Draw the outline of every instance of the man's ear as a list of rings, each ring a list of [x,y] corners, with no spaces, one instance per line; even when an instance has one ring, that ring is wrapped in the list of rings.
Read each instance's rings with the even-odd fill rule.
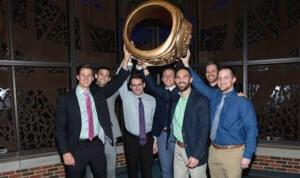
[[[236,81],[236,77],[234,76],[232,80],[234,84]]]

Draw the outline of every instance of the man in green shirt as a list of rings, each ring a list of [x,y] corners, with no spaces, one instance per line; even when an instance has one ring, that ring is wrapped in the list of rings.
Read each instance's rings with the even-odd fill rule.
[[[191,176],[191,178],[206,178],[206,169],[207,165],[208,149],[209,121],[209,114],[208,99],[204,96],[195,90],[191,88],[192,78],[190,72],[188,68],[183,67],[178,70],[177,69],[175,81],[177,86],[180,91],[180,96],[173,105],[172,112],[172,118],[173,118],[171,127],[172,131],[172,138],[175,138],[176,142],[174,160],[174,178],[185,178]]]

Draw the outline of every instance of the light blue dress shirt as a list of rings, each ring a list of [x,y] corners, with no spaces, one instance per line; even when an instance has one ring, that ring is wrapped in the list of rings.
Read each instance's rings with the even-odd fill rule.
[[[88,139],[88,122],[86,106],[85,99],[84,91],[81,87],[77,86],[76,89],[76,94],[80,108],[81,118],[81,126],[80,139]],[[89,90],[88,94],[89,94],[92,106],[93,119],[94,131],[95,136],[99,135],[97,136],[102,140],[103,144],[105,140],[105,135],[103,130],[99,122],[97,113],[93,96],[91,94]]]
[[[151,131],[152,130],[152,126],[155,109],[156,105],[156,101],[155,98],[145,93],[140,96],[135,95],[132,91],[128,90],[127,83],[128,85],[128,80],[126,80],[119,90],[120,95],[122,100],[123,110],[126,130],[130,133],[137,136],[139,135],[139,99],[141,96],[144,107],[146,131],[147,133]]]
[[[236,91],[234,89],[225,95],[227,95],[224,101],[224,105],[220,114],[220,119],[216,133],[215,138],[212,142],[219,145],[230,145],[245,144],[245,150],[242,156],[248,159],[251,159],[256,150],[256,147],[258,132],[256,114],[253,106],[251,101],[243,97],[238,96]],[[192,75],[193,80],[192,84],[195,89],[207,97],[208,97],[210,105],[210,109],[211,123],[213,123],[214,116],[223,94],[219,89],[212,88],[206,85],[199,75],[194,71],[190,68]]]

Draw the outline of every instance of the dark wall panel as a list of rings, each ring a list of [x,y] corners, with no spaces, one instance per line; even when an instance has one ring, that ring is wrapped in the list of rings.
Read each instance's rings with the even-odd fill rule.
[[[116,15],[115,17],[116,9],[116,0],[108,1],[89,1],[79,0],[75,2],[75,25],[76,47],[76,55],[79,63],[94,63],[104,65],[111,67],[116,67],[116,60]]]

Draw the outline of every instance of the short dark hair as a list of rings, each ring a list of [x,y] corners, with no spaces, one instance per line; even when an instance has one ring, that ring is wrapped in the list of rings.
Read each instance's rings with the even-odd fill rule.
[[[189,75],[192,76],[191,73],[190,69],[188,67],[182,66],[178,68],[176,68],[176,74],[179,72],[177,71],[184,70],[188,71]]]
[[[230,70],[233,76],[236,77],[235,72],[233,68],[229,66],[222,66],[219,70],[219,71],[222,70]]]
[[[79,75],[79,73],[80,73],[82,69],[91,69],[92,71],[93,72],[94,72],[93,69],[92,65],[88,64],[82,64],[78,66],[76,70],[77,75]]]
[[[220,69],[220,65],[216,62],[212,61],[208,61],[207,63],[206,61],[205,67],[209,66],[210,65],[215,65],[218,71]]]
[[[168,70],[170,70],[174,72],[175,73],[176,73],[175,68],[170,66],[163,68],[162,73],[161,71],[161,76],[163,76],[164,72]]]
[[[111,72],[109,67],[103,66],[99,66],[101,67],[97,67],[95,71],[96,71],[97,74],[100,70],[105,70],[109,71],[110,76],[111,74]]]
[[[131,75],[129,79],[129,85],[131,85],[131,81],[134,79],[138,79],[142,80],[143,83],[145,83],[145,79],[144,78],[141,74],[137,73],[135,73]]]

